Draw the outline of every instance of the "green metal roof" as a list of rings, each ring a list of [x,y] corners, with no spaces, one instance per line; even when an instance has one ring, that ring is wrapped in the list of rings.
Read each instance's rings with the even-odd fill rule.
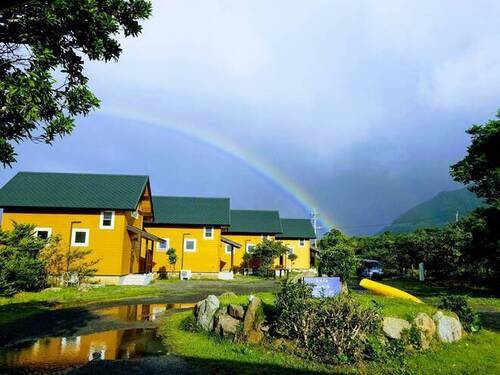
[[[155,224],[183,224],[206,225],[229,225],[230,221],[230,209],[229,198],[182,197],[162,196],[153,196],[153,204],[155,211]]]
[[[278,211],[248,210],[231,210],[231,224],[229,230],[230,233],[245,233],[268,234],[282,233],[282,228]]]
[[[87,209],[112,209],[135,210],[149,181],[148,176],[66,173],[19,172],[0,189],[0,207],[64,208]]]
[[[281,222],[283,230],[283,233],[276,235],[276,239],[309,239],[316,238],[312,224],[310,220],[306,219],[294,219],[282,218]]]

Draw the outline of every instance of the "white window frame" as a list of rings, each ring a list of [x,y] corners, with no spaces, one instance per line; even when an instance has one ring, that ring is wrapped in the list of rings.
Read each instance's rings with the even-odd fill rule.
[[[306,242],[306,240],[304,239],[299,239],[298,241],[299,247],[304,247]]]
[[[71,240],[71,246],[76,247],[88,247],[89,243],[89,239],[90,231],[88,228],[74,228],[72,229]],[[86,234],[86,239],[85,243],[77,243],[75,242],[76,232],[85,232]]]
[[[214,239],[214,235],[215,229],[213,226],[204,226],[203,231],[203,238],[206,239]],[[206,230],[209,228],[211,228],[211,236],[206,236]]]
[[[185,252],[196,252],[197,247],[196,240],[197,239],[190,238],[186,238],[184,239],[183,250]],[[193,241],[194,245],[194,249],[187,249],[186,247],[186,243],[189,241]]]
[[[249,247],[253,247],[252,248],[256,246],[255,244],[251,243],[247,243],[245,247],[245,249],[246,253],[250,253]]]
[[[295,254],[295,250],[293,246],[288,245],[287,247],[289,250],[288,254],[290,255],[291,254]]]
[[[161,238],[166,242],[166,246],[165,249],[160,248],[161,242],[158,241],[157,244],[157,252],[167,252],[167,251],[170,247],[170,239],[168,238]]]
[[[231,254],[232,250],[231,252],[232,245],[228,244],[225,244],[225,250],[224,248],[225,254]],[[229,252],[228,250],[229,248]]]
[[[52,233],[52,228],[48,227],[35,227],[34,229],[34,233],[37,238],[38,236],[38,232],[40,231],[44,231],[48,232],[48,236],[47,239],[51,237]]]
[[[100,219],[99,228],[102,229],[110,229],[110,230],[114,229],[115,217],[115,211],[113,210],[102,210],[100,215]],[[106,226],[103,224],[104,218],[104,213],[106,212],[111,212],[111,224],[110,226]]]

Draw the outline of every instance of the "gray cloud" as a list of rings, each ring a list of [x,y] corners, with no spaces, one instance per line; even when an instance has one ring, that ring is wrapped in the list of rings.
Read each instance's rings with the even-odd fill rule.
[[[109,171],[126,171],[153,174],[158,181],[157,190],[163,193],[185,194],[231,195],[239,207],[273,205],[291,215],[305,215],[305,210],[272,181],[233,157],[203,142],[203,133],[217,138],[223,149],[225,143],[234,144],[242,155],[254,155],[276,168],[316,199],[319,210],[349,232],[365,233],[377,230],[372,224],[389,222],[404,210],[442,190],[457,187],[448,177],[448,166],[463,156],[468,141],[464,131],[469,125],[491,118],[500,104],[499,30],[497,21],[500,8],[498,1],[421,1],[413,3],[394,1],[351,1],[346,3],[326,1],[263,1],[154,1],[154,12],[139,38],[123,40],[124,53],[119,62],[110,64],[90,64],[87,70],[92,86],[103,102],[102,108],[65,141],[72,149],[59,145],[51,149],[43,167],[26,161],[42,150],[37,146],[23,146],[25,161],[16,166],[65,170],[93,170],[101,168],[100,158],[87,147],[98,150]],[[93,139],[87,128],[106,133],[105,143]],[[141,150],[139,160],[124,145],[133,150]],[[196,140],[181,131],[200,136]]]

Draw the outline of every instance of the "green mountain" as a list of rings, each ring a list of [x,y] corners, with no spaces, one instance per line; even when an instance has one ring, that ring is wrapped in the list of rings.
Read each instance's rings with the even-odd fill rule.
[[[484,205],[484,201],[465,188],[457,190],[441,192],[431,199],[416,206],[404,213],[381,232],[390,231],[396,233],[401,233],[408,232],[424,227],[443,226],[451,222],[455,221],[457,210],[459,217],[465,216],[475,209]]]

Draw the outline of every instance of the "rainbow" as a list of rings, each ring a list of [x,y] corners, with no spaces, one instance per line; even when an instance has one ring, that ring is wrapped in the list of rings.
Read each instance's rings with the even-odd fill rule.
[[[119,117],[125,119],[135,119],[150,125],[161,127],[178,133],[209,145],[237,159],[262,175],[284,191],[303,207],[306,212],[316,209],[319,214],[318,220],[323,230],[329,230],[334,227],[333,221],[323,210],[319,209],[319,205],[312,196],[297,184],[271,164],[256,155],[246,151],[230,140],[224,137],[193,126],[188,124],[166,124],[161,120],[151,116],[137,113],[128,110],[124,111],[122,107],[119,111],[100,111],[115,117]]]

